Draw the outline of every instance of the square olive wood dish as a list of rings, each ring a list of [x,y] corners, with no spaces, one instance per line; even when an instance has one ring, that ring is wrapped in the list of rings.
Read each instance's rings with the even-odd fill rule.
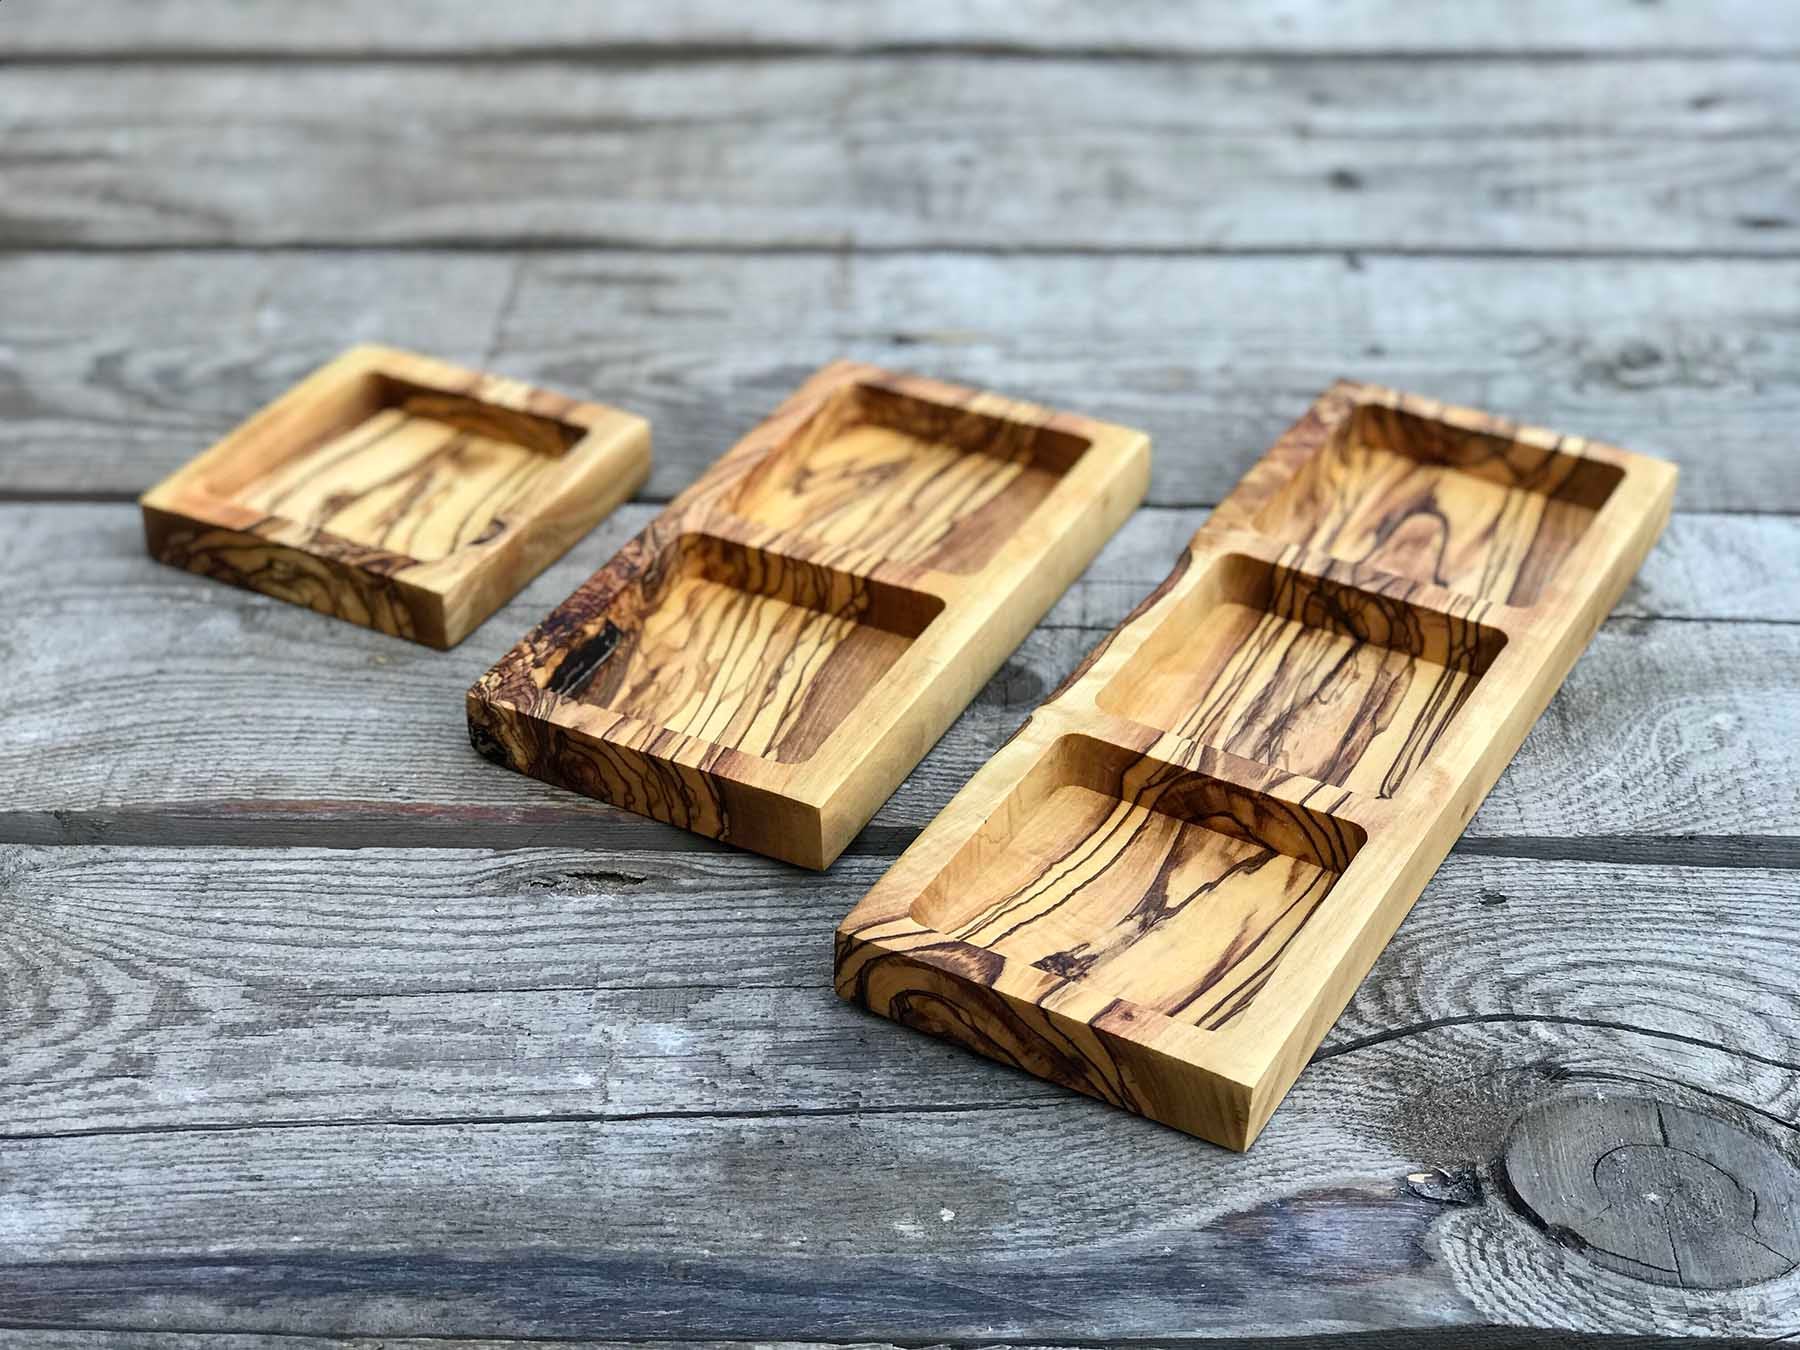
[[[141,497],[148,549],[163,562],[433,647],[451,648],[640,486],[650,467],[650,425],[635,415],[398,350],[360,345],[301,382]]]

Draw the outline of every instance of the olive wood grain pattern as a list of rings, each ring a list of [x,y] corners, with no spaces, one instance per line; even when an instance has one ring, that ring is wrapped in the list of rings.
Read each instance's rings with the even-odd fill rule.
[[[395,350],[366,346],[353,349],[316,372],[140,498],[148,547],[163,562],[438,648],[452,647],[638,487],[649,473],[649,424],[636,416]]]
[[[1249,1146],[1649,551],[1671,510],[1676,470],[1669,464],[1371,386],[1339,382],[1256,464],[1189,544],[1170,576],[1100,645],[948,806],[839,927],[835,965],[838,993],[864,1007],[1109,1102],[1238,1149]]]
[[[671,824],[812,868],[827,867],[1144,497],[1150,444],[1142,432],[846,361],[824,367],[625,546],[468,692],[469,733],[476,750],[499,763]]]

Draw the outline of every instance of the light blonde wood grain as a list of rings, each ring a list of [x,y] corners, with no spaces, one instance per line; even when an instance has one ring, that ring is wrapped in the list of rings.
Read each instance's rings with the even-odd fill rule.
[[[1258,462],[1192,540],[1172,573],[956,797],[839,927],[836,964],[839,994],[886,1016],[1236,1149],[1249,1146],[1648,552],[1671,510],[1674,466],[1380,388],[1338,384]]]
[[[667,822],[813,868],[827,867],[1141,500],[1148,484],[1149,438],[1136,431],[868,366],[840,362],[819,372],[638,535],[469,691],[470,733],[476,748],[497,762]]]
[[[162,561],[432,646],[451,647],[642,484],[649,467],[649,424],[632,415],[391,349],[359,346],[317,372],[141,497],[149,551]]]

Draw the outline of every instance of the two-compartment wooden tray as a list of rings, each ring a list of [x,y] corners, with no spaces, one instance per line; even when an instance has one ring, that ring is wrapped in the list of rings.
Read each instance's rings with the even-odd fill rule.
[[[1666,463],[1377,388],[1338,384],[1256,465],[1196,535],[1172,573],[942,812],[839,927],[835,959],[838,993],[871,1010],[1119,1106],[1237,1149],[1253,1141],[1653,544],[1671,509],[1676,470]]]
[[[649,472],[651,431],[643,419],[614,408],[572,400],[531,386],[394,349],[361,345],[323,367],[142,496],[148,550],[160,561],[432,646],[450,648],[637,489]]]
[[[1141,500],[1148,482],[1149,438],[1136,431],[959,387],[848,362],[823,368],[677,499],[470,690],[467,715],[474,748],[496,762],[654,818],[815,869],[828,866]]]

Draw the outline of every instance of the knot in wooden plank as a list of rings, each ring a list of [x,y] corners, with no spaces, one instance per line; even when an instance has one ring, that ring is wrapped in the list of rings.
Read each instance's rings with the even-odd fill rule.
[[[1695,1289],[1737,1288],[1781,1277],[1800,1265],[1800,1169],[1777,1145],[1723,1119],[1688,1107],[1637,1097],[1593,1096],[1540,1102],[1521,1115],[1510,1133],[1500,1170],[1507,1201],[1554,1240],[1600,1264],[1649,1282]]]

